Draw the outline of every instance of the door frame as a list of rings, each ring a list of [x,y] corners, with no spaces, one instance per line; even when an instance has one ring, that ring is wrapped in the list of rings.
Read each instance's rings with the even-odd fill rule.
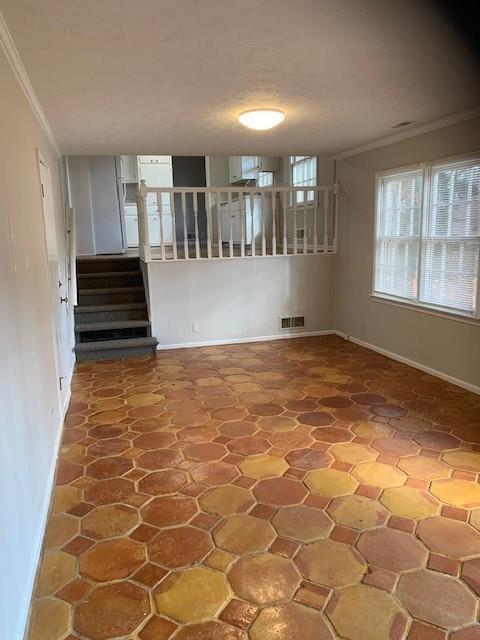
[[[39,186],[39,193],[42,212],[43,224],[44,246],[44,256],[47,273],[48,287],[50,301],[51,319],[51,330],[54,353],[54,360],[56,375],[56,384],[59,415],[63,416],[66,410],[66,406],[68,402],[68,392],[64,396],[62,392],[61,382],[62,378],[66,383],[66,378],[61,370],[60,361],[59,346],[57,340],[57,332],[60,328],[56,327],[55,296],[59,295],[59,291],[53,291],[48,257],[47,220],[48,215],[46,211],[41,170],[41,165],[47,168],[50,175],[50,180],[52,192],[52,203],[53,205],[53,183],[52,174],[50,166],[45,160],[40,150],[36,147],[35,152]],[[57,262],[58,281],[60,282],[58,241],[56,229],[54,225]],[[55,211],[52,205],[53,224],[55,225]]]

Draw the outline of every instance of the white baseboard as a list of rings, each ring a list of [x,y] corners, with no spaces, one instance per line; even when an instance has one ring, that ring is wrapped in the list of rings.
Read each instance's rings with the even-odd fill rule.
[[[165,350],[200,347],[215,346],[233,344],[250,343],[285,339],[309,337],[327,335],[333,335],[337,332],[333,330],[322,330],[324,331],[302,332],[291,332],[273,335],[248,337],[244,338],[232,338],[206,341],[190,342],[174,344],[157,344],[157,350]]]
[[[67,379],[68,387],[62,407],[60,407],[61,414],[53,449],[44,498],[42,506],[37,534],[33,547],[34,551],[33,555],[32,570],[27,582],[28,588],[26,589],[24,601],[19,609],[22,613],[19,617],[19,628],[18,639],[25,638],[28,631],[29,624],[30,606],[39,568],[45,533],[47,524],[51,509],[56,470],[58,458],[64,426],[64,422],[71,398],[71,384],[75,363],[75,359],[73,359],[71,369],[68,374]]]
[[[339,336],[358,345],[374,351],[392,359],[417,369],[446,381],[469,391],[480,395],[480,387],[465,381],[461,380],[443,372],[432,368],[410,359],[372,344],[352,336],[346,334],[336,330],[334,333]]]

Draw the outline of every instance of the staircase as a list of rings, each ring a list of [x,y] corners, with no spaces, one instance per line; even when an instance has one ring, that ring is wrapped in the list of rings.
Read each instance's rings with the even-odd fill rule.
[[[156,351],[157,339],[152,337],[144,286],[139,258],[108,256],[98,256],[90,258],[77,258],[77,281],[78,305],[75,309],[75,352],[78,361],[107,359],[134,356],[153,355]]]

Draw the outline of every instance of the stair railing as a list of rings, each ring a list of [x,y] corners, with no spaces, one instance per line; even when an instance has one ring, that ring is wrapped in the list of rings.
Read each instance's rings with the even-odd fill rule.
[[[221,259],[294,255],[332,254],[337,252],[338,199],[338,184],[318,187],[247,187],[239,186],[217,187],[165,187],[157,188],[149,187],[142,179],[138,192],[138,226],[140,258],[145,261],[158,260],[163,261],[178,260]]]

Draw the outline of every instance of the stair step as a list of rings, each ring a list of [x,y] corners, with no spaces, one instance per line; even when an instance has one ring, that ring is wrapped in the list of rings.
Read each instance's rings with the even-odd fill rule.
[[[107,295],[111,293],[136,293],[145,291],[143,286],[129,286],[127,287],[110,287],[87,289],[81,289],[80,294],[87,295],[99,295],[103,294]]]
[[[76,356],[78,361],[108,359],[147,355],[154,355],[158,342],[156,338],[152,337],[144,337],[142,338],[132,338],[120,340],[116,340],[96,342],[88,342],[77,344],[75,347]]]
[[[139,303],[123,303],[115,304],[93,305],[87,305],[79,306],[75,307],[75,315],[80,315],[84,313],[91,313],[109,311],[124,311],[140,309],[147,309],[146,303],[141,302]]]
[[[120,256],[96,256],[80,258],[77,258],[77,274],[94,273],[100,270],[103,271],[127,272],[133,270],[139,270],[140,262],[138,257],[127,257],[122,255]]]
[[[109,272],[109,271],[93,273],[78,274],[77,279],[79,292],[85,289],[109,288],[116,288],[128,286],[138,286],[142,284],[142,275],[141,271],[135,271],[130,271]]]
[[[95,272],[81,273],[77,274],[78,279],[86,280],[99,277],[116,277],[129,276],[136,275],[141,276],[141,270],[129,270],[127,271],[101,271]]]
[[[124,329],[142,327],[149,327],[151,323],[147,320],[123,320],[119,321],[109,321],[101,322],[83,323],[75,324],[75,332],[92,331],[97,331],[113,329]]]
[[[75,319],[77,323],[87,323],[138,320],[148,320],[148,311],[146,302],[135,302],[131,303],[109,304],[103,304],[83,305],[75,308]]]

